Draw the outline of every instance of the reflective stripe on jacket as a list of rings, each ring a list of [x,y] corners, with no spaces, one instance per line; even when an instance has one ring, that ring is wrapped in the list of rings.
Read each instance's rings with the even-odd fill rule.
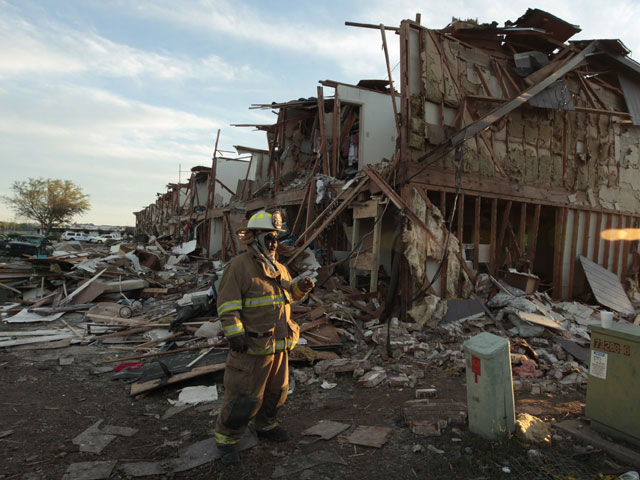
[[[298,286],[291,283],[291,277],[286,267],[278,262],[273,262],[277,272],[271,271],[257,256],[253,251],[250,250],[233,259],[225,269],[218,292],[218,313],[225,336],[229,337],[246,333],[247,353],[255,355],[268,355],[294,347],[299,337],[299,327],[290,317],[290,304],[303,296]]]

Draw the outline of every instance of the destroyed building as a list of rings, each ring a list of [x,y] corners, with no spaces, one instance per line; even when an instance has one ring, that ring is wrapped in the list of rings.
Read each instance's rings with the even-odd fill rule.
[[[458,20],[439,30],[427,29],[417,21],[404,20],[399,27],[356,26],[380,30],[386,53],[386,35],[395,34],[400,38],[400,70],[397,80],[365,80],[356,85],[323,80],[312,98],[253,106],[277,111],[277,122],[272,125],[252,125],[267,134],[269,150],[237,147],[245,162],[235,173],[223,173],[229,160],[214,155],[212,168],[195,167],[188,184],[169,184],[169,191],[136,215],[138,232],[160,235],[181,235],[189,223],[197,228],[197,243],[205,255],[227,259],[239,250],[235,234],[251,212],[264,207],[284,209],[295,249],[288,252],[289,262],[310,245],[324,266],[334,266],[348,258],[350,285],[365,285],[377,292],[379,280],[389,286],[395,257],[402,306],[423,302],[421,316],[435,307],[428,297],[456,298],[470,295],[479,272],[511,277],[511,282],[526,290],[531,282],[557,299],[577,298],[589,289],[580,260],[581,256],[600,265],[625,281],[638,250],[636,241],[612,241],[600,235],[605,230],[637,227],[640,214],[640,105],[640,66],[620,40],[571,41],[580,28],[541,10],[529,9],[522,17],[503,26]],[[402,218],[402,256],[393,257],[397,219]]]
[[[74,450],[55,454],[57,469],[86,468],[86,455],[120,443],[125,459],[117,467],[127,478],[192,471],[188,478],[211,478],[211,416],[216,414],[228,346],[217,314],[216,293],[227,262],[243,248],[236,234],[257,209],[281,209],[291,235],[279,243],[280,258],[295,274],[316,275],[316,287],[305,299],[292,305],[292,318],[300,327],[300,341],[290,355],[291,422],[301,436],[321,438],[291,443],[281,452],[262,446],[251,457],[263,471],[276,461],[275,478],[291,466],[280,457],[328,452],[323,444],[372,449],[380,454],[353,453],[329,476],[411,476],[477,478],[477,473],[526,478],[545,473],[545,478],[601,478],[640,464],[638,452],[594,435],[589,425],[599,425],[607,435],[640,445],[636,383],[640,333],[640,293],[634,290],[640,268],[637,240],[616,241],[602,231],[637,227],[640,164],[636,64],[618,40],[568,41],[580,29],[538,9],[531,11],[503,27],[456,20],[440,31],[422,27],[418,18],[395,27],[354,24],[386,42],[388,34],[400,37],[400,74],[387,80],[361,80],[356,86],[324,79],[309,98],[252,106],[277,112],[276,124],[237,126],[257,128],[267,134],[267,150],[237,145],[234,159],[219,154],[217,139],[211,166],[194,167],[187,182],[171,183],[153,204],[137,213],[136,238],[95,244],[61,242],[50,257],[25,255],[0,265],[0,353],[21,358],[18,368],[4,368],[19,402],[5,402],[0,413],[16,422],[0,434],[21,449],[35,437],[24,425],[35,406],[19,397],[26,391],[41,393],[67,371],[84,388],[64,388],[63,403],[40,409],[37,436],[50,432],[46,445],[58,449],[60,430],[74,431]],[[473,419],[506,419],[516,399],[518,432],[525,442],[478,442]],[[205,385],[185,387],[166,413],[154,413],[176,387],[199,378]],[[485,344],[500,341],[500,370],[488,366]],[[12,453],[9,475],[23,474],[25,465],[55,466],[49,461],[27,463]],[[102,411],[130,427],[104,424],[95,414]],[[103,461],[109,477],[116,463],[108,449]],[[480,386],[499,402],[477,402]],[[98,393],[88,392],[86,375],[90,375]],[[55,360],[51,372],[35,361]],[[122,386],[135,401],[122,400]],[[177,445],[203,438],[178,451]],[[600,449],[621,463],[613,465]],[[477,453],[487,450],[487,465]],[[78,415],[59,415],[63,408]]]

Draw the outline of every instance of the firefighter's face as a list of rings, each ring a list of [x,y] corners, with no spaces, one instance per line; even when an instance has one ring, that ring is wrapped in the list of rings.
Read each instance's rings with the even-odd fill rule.
[[[264,242],[265,246],[269,252],[273,253],[276,251],[277,247],[277,234],[274,232],[270,232],[264,236]]]

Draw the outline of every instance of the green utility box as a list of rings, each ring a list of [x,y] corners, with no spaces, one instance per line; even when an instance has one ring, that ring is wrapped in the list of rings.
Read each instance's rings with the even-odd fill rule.
[[[468,421],[470,431],[490,440],[496,440],[513,432],[515,427],[515,418],[513,388],[510,355],[509,340],[486,332],[482,332],[466,341],[464,344],[466,371]]]
[[[591,342],[590,361],[586,405],[586,414],[590,419],[593,428],[640,445],[640,327],[629,323],[615,322],[609,329],[598,326],[591,326]]]

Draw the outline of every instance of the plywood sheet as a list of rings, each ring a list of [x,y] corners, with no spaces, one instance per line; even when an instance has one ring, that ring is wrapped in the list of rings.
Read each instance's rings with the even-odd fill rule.
[[[617,276],[604,268],[583,256],[579,257],[588,282],[594,294],[597,301],[601,304],[623,314],[633,314],[635,311]]]

